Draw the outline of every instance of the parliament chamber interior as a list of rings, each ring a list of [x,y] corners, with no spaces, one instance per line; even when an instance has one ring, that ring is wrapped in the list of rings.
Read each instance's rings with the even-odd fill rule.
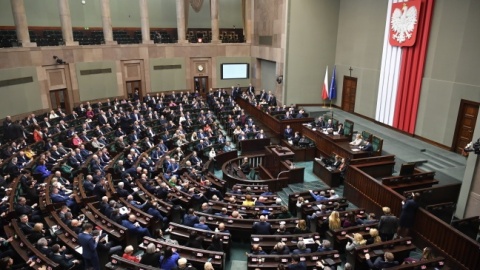
[[[479,50],[480,2],[472,0],[392,0],[380,1],[358,0],[135,0],[5,0],[0,3],[0,196],[0,269],[116,269],[133,270],[312,269],[480,269],[480,188],[477,156],[480,152],[478,113],[480,103]]]

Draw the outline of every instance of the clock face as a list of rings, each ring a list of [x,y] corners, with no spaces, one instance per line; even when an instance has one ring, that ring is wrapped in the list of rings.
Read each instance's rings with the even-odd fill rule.
[[[202,72],[204,69],[203,65],[198,65],[197,68],[198,71]]]

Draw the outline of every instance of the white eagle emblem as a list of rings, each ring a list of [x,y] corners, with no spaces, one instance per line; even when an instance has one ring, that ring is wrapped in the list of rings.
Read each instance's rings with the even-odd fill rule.
[[[392,35],[393,39],[401,43],[405,42],[408,39],[410,39],[417,23],[417,10],[415,6],[412,6],[408,8],[406,4],[404,4],[402,10],[396,8],[393,13],[391,19],[391,30],[396,33]]]

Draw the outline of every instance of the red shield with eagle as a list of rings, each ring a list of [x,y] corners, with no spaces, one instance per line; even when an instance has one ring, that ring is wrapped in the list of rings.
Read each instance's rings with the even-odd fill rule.
[[[390,23],[389,41],[392,46],[412,46],[415,44],[421,5],[421,1],[415,0],[417,1],[400,2],[392,4]]]

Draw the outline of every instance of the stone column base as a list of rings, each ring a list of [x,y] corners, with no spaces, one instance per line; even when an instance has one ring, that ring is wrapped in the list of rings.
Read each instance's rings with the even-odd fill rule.
[[[152,40],[142,40],[142,44],[154,44],[154,41]]]
[[[20,47],[37,47],[37,44],[34,42],[22,42],[21,44],[22,46]]]
[[[117,42],[113,40],[114,41],[104,41],[104,44],[107,45],[117,45]]]
[[[68,41],[70,42],[65,42],[65,46],[79,46],[79,42],[75,41]]]

